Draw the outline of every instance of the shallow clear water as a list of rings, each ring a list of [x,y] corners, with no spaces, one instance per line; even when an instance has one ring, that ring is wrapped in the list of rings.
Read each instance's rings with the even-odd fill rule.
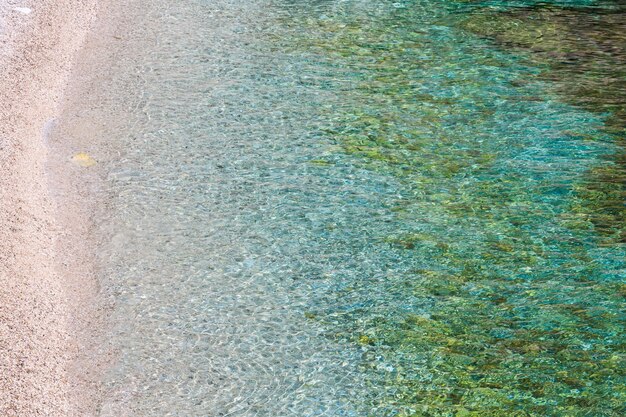
[[[620,2],[564,2],[533,8],[533,2],[367,1],[198,1],[129,3],[104,15],[118,24],[91,40],[93,79],[87,76],[78,85],[85,94],[70,106],[60,130],[79,124],[90,134],[81,145],[98,159],[105,203],[98,215],[100,280],[113,304],[109,342],[118,355],[106,378],[101,415],[261,416],[623,416],[625,397],[623,368],[624,246],[623,24]]]

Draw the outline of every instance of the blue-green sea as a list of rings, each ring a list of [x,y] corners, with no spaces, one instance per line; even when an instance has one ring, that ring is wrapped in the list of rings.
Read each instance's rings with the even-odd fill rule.
[[[80,123],[80,150],[91,154],[99,165],[82,171],[97,176],[97,271],[103,295],[111,304],[105,340],[115,359],[103,379],[100,416],[149,416],[578,417],[626,416],[625,338],[626,256],[626,4],[622,1],[320,0],[110,1],[81,60],[87,76],[76,82],[82,94],[71,102],[58,128],[67,132]]]

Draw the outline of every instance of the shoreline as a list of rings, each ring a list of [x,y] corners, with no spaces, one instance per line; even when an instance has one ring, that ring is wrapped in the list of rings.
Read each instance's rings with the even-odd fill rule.
[[[90,406],[78,400],[78,392],[83,399],[86,384],[70,369],[81,348],[80,331],[94,314],[86,309],[85,296],[93,292],[93,285],[76,285],[81,281],[94,281],[81,270],[67,271],[76,255],[67,240],[75,231],[67,228],[67,218],[80,221],[83,214],[77,211],[75,205],[60,206],[50,189],[48,168],[51,154],[45,139],[59,111],[74,60],[93,22],[97,8],[97,0],[35,1],[16,2],[10,0],[0,2],[0,70],[2,75],[0,79],[0,416],[84,415]]]

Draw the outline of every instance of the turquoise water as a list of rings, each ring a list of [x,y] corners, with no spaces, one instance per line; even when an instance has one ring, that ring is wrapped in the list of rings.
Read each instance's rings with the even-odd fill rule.
[[[112,307],[108,339],[117,359],[105,379],[101,415],[271,416],[619,416],[625,413],[624,344],[625,249],[624,218],[624,22],[621,2],[572,2],[372,1],[198,1],[131,3],[107,16],[119,24],[91,44],[104,79],[82,81],[84,93],[64,122],[99,126],[83,146],[99,161],[103,207],[98,216],[100,281]]]

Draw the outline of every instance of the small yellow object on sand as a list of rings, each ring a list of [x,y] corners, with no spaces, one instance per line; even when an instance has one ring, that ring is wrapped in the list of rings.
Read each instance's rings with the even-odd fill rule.
[[[96,165],[97,162],[89,155],[87,153],[81,152],[76,154],[72,157],[72,161],[78,165],[82,167],[90,167]]]

